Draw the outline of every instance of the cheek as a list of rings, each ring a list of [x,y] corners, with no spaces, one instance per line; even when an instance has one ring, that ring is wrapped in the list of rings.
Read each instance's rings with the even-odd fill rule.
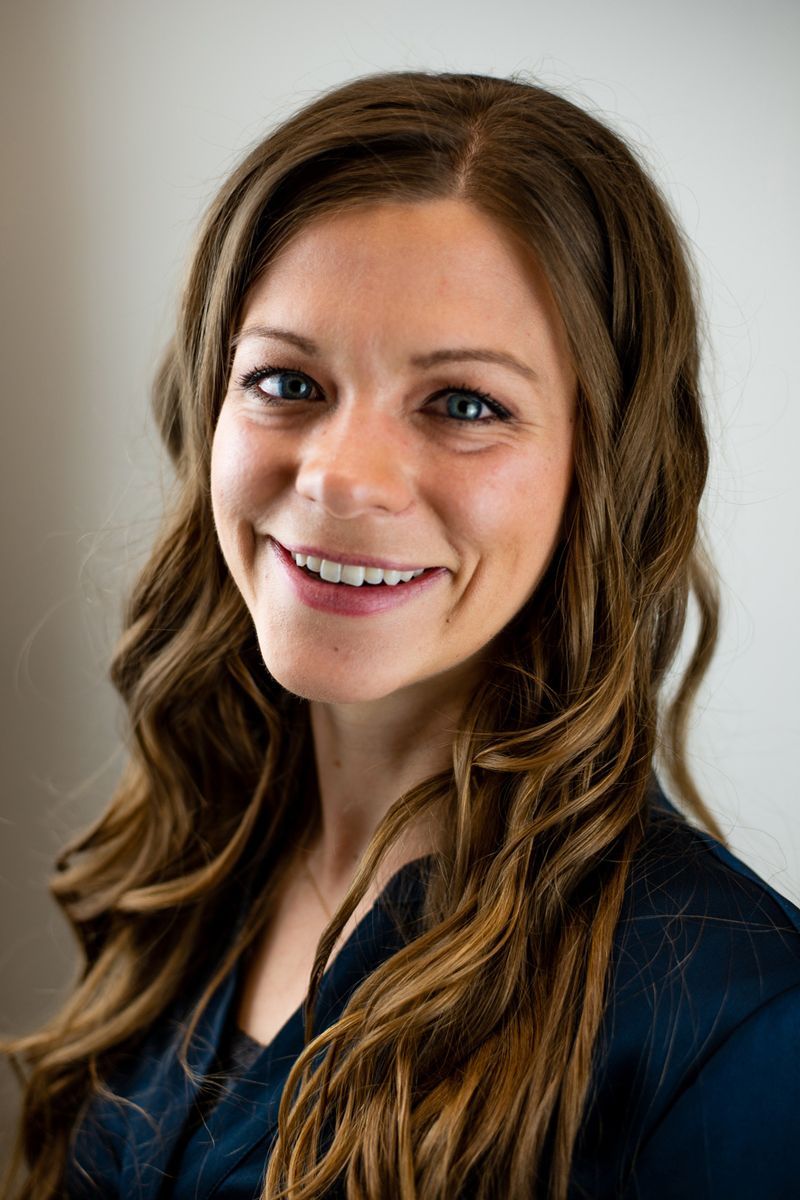
[[[253,453],[246,440],[237,431],[235,423],[225,421],[221,415],[213,441],[210,466],[210,487],[212,510],[218,542],[229,571],[247,599],[247,577],[253,563],[255,551],[254,530],[257,526],[259,508],[257,492],[260,475]]]
[[[245,520],[255,522],[264,511],[279,484],[279,471],[276,463],[270,458],[264,438],[242,428],[241,424],[226,417],[223,409],[216,429],[212,446],[210,476],[212,506],[218,527]]]
[[[571,478],[571,462],[555,454],[551,459],[545,451],[534,453],[526,446],[525,452],[498,454],[490,464],[488,454],[479,471],[474,467],[458,480],[459,487],[451,492],[448,521],[458,532],[458,542],[466,548],[461,597],[470,637],[486,648],[535,592],[557,546]],[[465,625],[453,625],[453,629],[465,629]]]
[[[519,571],[520,583],[539,577],[557,544],[572,478],[572,455],[560,449],[558,453],[514,456],[507,457],[482,474],[475,473],[464,479],[458,493],[457,509],[460,526],[475,545],[480,556],[512,573]]]

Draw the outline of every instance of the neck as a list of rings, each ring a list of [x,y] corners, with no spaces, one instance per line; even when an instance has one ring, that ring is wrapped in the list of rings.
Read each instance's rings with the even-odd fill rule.
[[[427,777],[451,768],[453,742],[464,700],[444,693],[423,710],[404,704],[397,694],[369,704],[335,705],[311,701],[310,718],[319,796],[319,821],[310,842],[308,860],[316,881],[327,898],[346,893],[378,825],[399,797]],[[441,813],[429,813],[406,830],[381,865],[382,884],[405,862],[433,851],[441,843]]]

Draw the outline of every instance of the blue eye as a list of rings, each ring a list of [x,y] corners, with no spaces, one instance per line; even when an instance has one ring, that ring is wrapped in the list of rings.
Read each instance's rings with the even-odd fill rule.
[[[470,425],[485,425],[499,421],[508,421],[512,419],[508,410],[490,395],[463,382],[460,386],[443,389],[436,393],[432,400],[446,399],[447,414],[434,414],[453,424]],[[482,406],[490,411],[488,416],[478,416]]]
[[[496,414],[488,418],[479,416],[482,407],[493,407],[493,402],[482,394],[464,389],[464,390],[446,392],[448,416],[457,418],[463,423],[483,423],[487,421],[496,419]],[[469,420],[460,420],[467,417]]]
[[[244,389],[256,393],[267,401],[301,400],[310,399],[309,391],[313,391],[313,386],[304,374],[289,370],[282,370],[275,368],[259,368],[240,378],[239,383]],[[267,391],[260,385],[268,381],[276,387],[277,391]]]

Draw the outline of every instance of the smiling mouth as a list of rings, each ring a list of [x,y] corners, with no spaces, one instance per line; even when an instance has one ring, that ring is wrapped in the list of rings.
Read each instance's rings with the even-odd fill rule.
[[[298,563],[297,558],[304,558],[299,552],[291,552],[275,539],[270,539],[272,551],[288,573],[297,597],[307,605],[323,612],[344,616],[375,615],[393,610],[433,587],[450,572],[445,567],[417,568],[409,573],[411,578],[403,581],[394,577],[402,573],[385,568],[369,568],[352,564],[333,563],[330,570],[324,565],[327,560],[321,559],[309,567],[308,562]],[[324,578],[323,571],[332,578]]]
[[[392,569],[352,564],[344,564],[312,556],[291,552],[291,556],[296,564],[304,573],[333,586],[341,586],[360,587],[365,584],[372,586],[403,586],[424,574],[426,569],[422,568],[404,572]]]

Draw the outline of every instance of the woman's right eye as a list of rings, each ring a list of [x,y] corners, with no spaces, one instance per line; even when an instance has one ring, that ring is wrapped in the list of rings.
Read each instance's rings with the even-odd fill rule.
[[[295,400],[306,400],[311,398],[315,386],[307,376],[300,372],[277,367],[266,366],[255,369],[240,377],[237,381],[240,387],[254,395],[261,402],[272,404]]]

